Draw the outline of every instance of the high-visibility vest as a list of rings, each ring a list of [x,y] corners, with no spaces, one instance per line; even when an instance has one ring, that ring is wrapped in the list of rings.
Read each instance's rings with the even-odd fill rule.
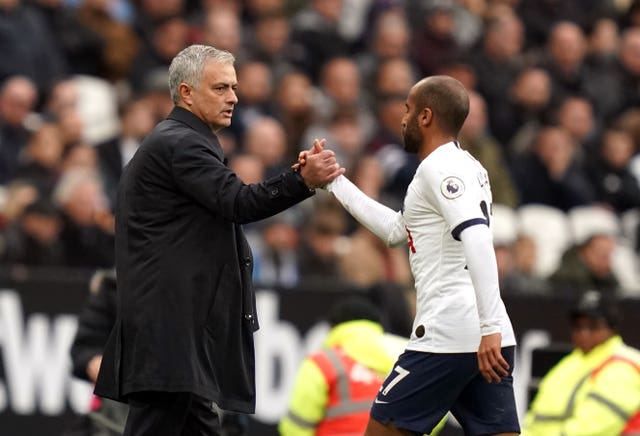
[[[340,347],[333,347],[314,354],[310,357],[321,370],[327,381],[329,388],[328,401],[324,418],[318,425],[316,429],[316,436],[361,436],[366,428],[369,417],[369,411],[372,402],[376,396],[383,381],[380,375],[351,358]]]
[[[589,416],[582,416],[581,420],[572,422],[571,434],[579,434],[579,427],[589,428],[591,422],[600,424],[606,419],[616,426],[616,430],[608,433],[607,436],[623,435],[628,436],[640,436],[640,419],[637,401],[640,393],[635,391],[640,373],[640,352],[625,345],[617,335],[592,350],[592,361],[601,357],[600,361],[588,369],[590,361],[580,362],[579,350],[575,350],[550,371],[541,384],[539,393],[526,416],[522,435],[548,436],[561,434],[564,425],[576,415],[576,401],[590,400],[586,403],[590,411]],[[608,378],[612,375],[610,365],[617,365],[613,368],[623,368],[619,365],[627,365],[631,370],[621,371],[629,378],[614,388],[622,391],[613,391],[614,387],[608,388],[600,387],[600,392],[590,390],[589,385],[600,385],[599,377],[606,372]],[[630,395],[634,400],[633,404],[623,399],[621,395]],[[618,424],[614,423],[619,418]]]
[[[640,365],[636,362],[632,360],[622,356],[614,355],[601,364],[591,375],[592,378],[596,378],[601,371],[608,365],[615,362],[621,362],[629,364],[631,366],[640,374]],[[626,426],[620,435],[629,436],[640,436],[640,409],[627,422]]]
[[[628,421],[627,425],[621,434],[625,436],[640,436],[640,410]]]

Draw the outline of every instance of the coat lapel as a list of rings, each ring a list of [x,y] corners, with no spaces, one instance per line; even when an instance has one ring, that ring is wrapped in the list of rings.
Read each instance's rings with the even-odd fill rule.
[[[185,124],[205,137],[212,148],[217,158],[226,164],[226,159],[222,150],[222,148],[216,135],[203,121],[191,112],[176,105],[167,118],[168,119],[174,120]]]

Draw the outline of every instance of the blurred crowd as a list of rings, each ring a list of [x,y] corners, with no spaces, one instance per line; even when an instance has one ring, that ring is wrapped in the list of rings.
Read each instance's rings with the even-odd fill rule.
[[[409,88],[421,77],[437,74],[456,76],[470,91],[471,106],[460,143],[489,170],[494,199],[496,246],[504,292],[578,292],[594,288],[624,295],[640,295],[640,0],[0,0],[0,259],[3,265],[56,266],[91,269],[113,267],[113,208],[119,175],[143,138],[172,108],[167,82],[167,68],[174,55],[191,43],[204,43],[232,52],[237,57],[238,98],[231,127],[219,133],[229,164],[246,183],[258,182],[290,166],[315,138],[325,137],[351,178],[365,193],[398,210],[419,161],[403,151],[400,122]],[[312,285],[321,289],[370,288],[384,284],[413,292],[405,248],[390,249],[350,218],[327,193],[320,192],[313,200],[247,228],[255,255],[255,283],[289,289]]]

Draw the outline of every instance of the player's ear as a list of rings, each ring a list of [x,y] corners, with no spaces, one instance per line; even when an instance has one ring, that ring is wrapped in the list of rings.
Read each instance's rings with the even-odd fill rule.
[[[422,110],[419,120],[421,125],[421,126],[426,127],[430,125],[432,123],[433,119],[433,112],[430,108],[426,107]]]

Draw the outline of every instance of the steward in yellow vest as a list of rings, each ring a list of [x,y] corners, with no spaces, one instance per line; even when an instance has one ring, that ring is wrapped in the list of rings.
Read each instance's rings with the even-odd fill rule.
[[[323,348],[307,357],[299,369],[291,396],[288,414],[280,421],[278,429],[281,436],[361,436],[366,429],[371,405],[383,381],[407,343],[407,339],[383,332],[377,309],[364,300],[350,299],[337,306],[330,317],[332,327],[323,344]],[[444,425],[443,421],[432,435]]]
[[[620,316],[614,303],[598,292],[589,291],[582,298],[577,307],[571,314],[571,337],[576,349],[557,363],[544,377],[525,417],[522,436],[599,436],[640,435],[640,351],[626,345],[616,331]]]

